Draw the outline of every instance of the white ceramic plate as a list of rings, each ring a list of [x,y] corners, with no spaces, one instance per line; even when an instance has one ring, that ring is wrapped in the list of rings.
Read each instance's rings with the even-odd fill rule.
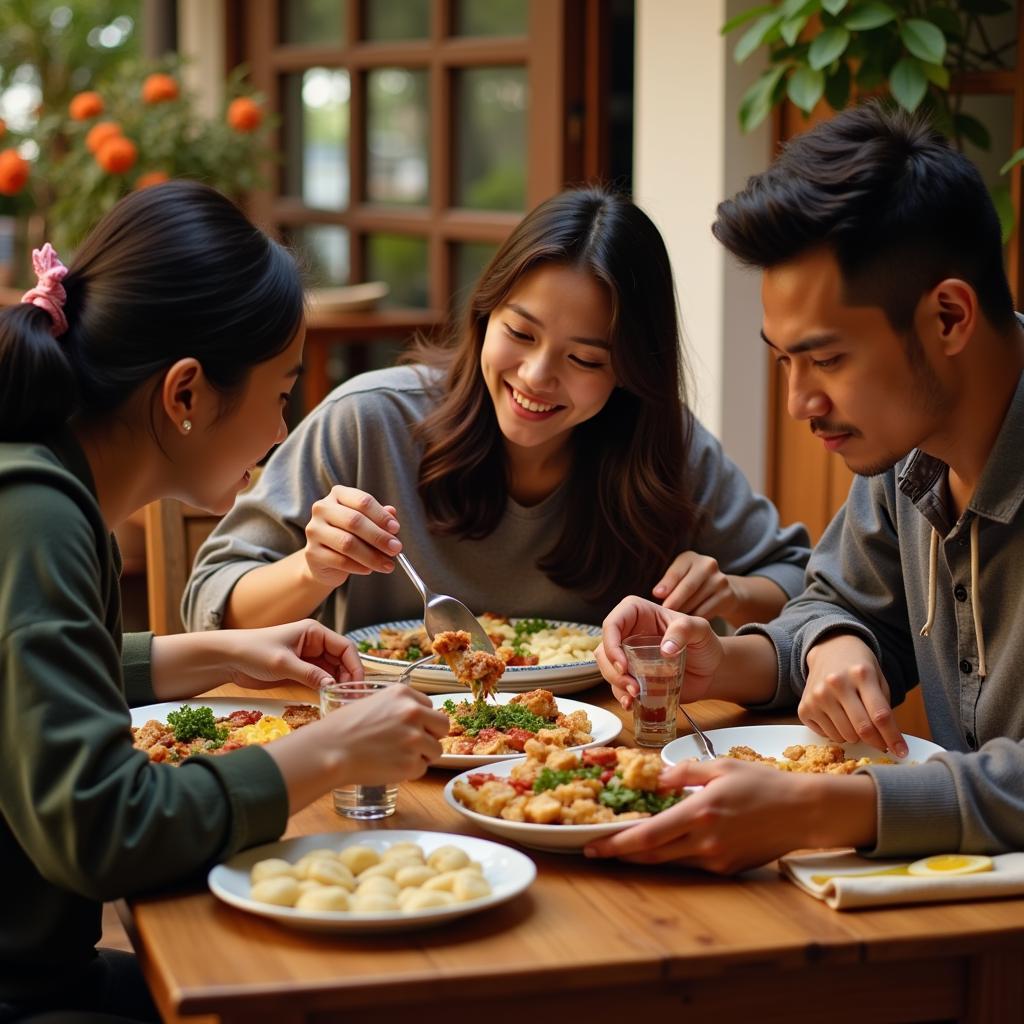
[[[574,749],[607,745],[613,741],[620,733],[622,726],[620,719],[613,713],[605,709],[582,702],[556,696],[556,705],[560,712],[567,715],[580,710],[585,711],[591,722],[593,740],[589,743],[569,748]],[[513,754],[473,755],[445,754],[435,763],[435,767],[456,769],[478,767],[523,756],[518,753]],[[440,709],[446,700],[453,699],[458,703],[458,696],[439,694],[431,697],[432,706]],[[493,697],[494,702],[500,704],[509,703],[516,694],[508,693],[499,693]]]
[[[187,700],[162,703],[131,708],[132,726],[138,727],[153,719],[166,723],[168,713],[179,709],[186,704],[192,707],[210,707],[215,717],[224,717],[239,709],[259,711],[266,715],[280,716],[284,709],[288,706],[304,703],[319,707],[319,696],[310,689],[310,699],[306,701],[289,701],[261,698],[212,698],[200,696]]]
[[[705,730],[718,755],[723,755],[734,746],[748,746],[760,754],[780,758],[787,747],[796,744],[825,744],[830,742],[803,725],[764,725]],[[662,749],[662,758],[669,764],[675,764],[682,760],[701,757],[703,752],[694,736],[686,735],[671,742]],[[895,761],[906,763],[923,761],[944,749],[933,742],[909,735],[904,736],[909,749],[908,757],[902,760],[886,755]],[[857,758],[865,756],[875,758],[883,756],[878,750],[864,743],[847,743],[843,745],[848,757]]]
[[[476,770],[464,772],[452,778],[445,786],[444,793],[445,800],[452,808],[483,829],[520,845],[539,850],[561,853],[578,853],[591,841],[637,824],[648,819],[644,818],[590,825],[544,825],[511,821],[498,817],[493,817],[472,811],[457,800],[454,795],[454,786],[459,780],[468,781],[468,775],[475,774]],[[514,765],[521,762],[524,757],[495,763],[484,769],[489,773],[501,777],[509,775]]]
[[[214,895],[233,906],[296,928],[336,932],[372,932],[401,931],[436,925],[496,906],[517,896],[528,888],[536,876],[536,867],[529,857],[504,845],[469,836],[426,831],[384,829],[344,833],[333,832],[287,839],[243,851],[210,871],[207,884]],[[492,888],[492,895],[476,900],[409,913],[391,912],[362,913],[346,912],[313,912],[263,903],[250,899],[250,868],[259,860],[277,856],[294,863],[310,850],[326,848],[340,850],[353,845],[365,845],[381,851],[398,842],[418,843],[427,855],[440,846],[449,845],[457,846],[482,865],[484,875]]]
[[[601,677],[594,658],[586,661],[532,666],[508,666],[499,683],[499,689],[504,692],[525,692],[542,686],[556,694],[565,694],[589,688],[599,682]],[[466,694],[466,687],[456,682],[449,668],[443,664],[427,664],[416,669],[411,673],[410,682],[416,689],[429,694]],[[362,641],[376,643],[382,629],[407,630],[422,626],[422,620],[399,620],[352,630],[345,635],[355,643]],[[383,673],[398,675],[408,664],[402,661],[360,654],[364,666]],[[564,626],[598,636],[602,633],[598,626],[548,619],[552,627]]]

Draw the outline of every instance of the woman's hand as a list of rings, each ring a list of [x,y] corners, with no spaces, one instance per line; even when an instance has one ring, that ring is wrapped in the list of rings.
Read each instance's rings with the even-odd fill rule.
[[[724,574],[715,559],[694,551],[685,551],[676,557],[652,592],[655,598],[661,600],[664,607],[708,619],[715,617],[728,618],[736,609],[740,601],[737,583],[738,578]]]
[[[739,761],[720,758],[713,761],[679,763],[663,773],[659,782],[667,788],[701,786],[678,804],[637,825],[590,844],[584,852],[591,857],[617,857],[637,863],[676,863],[725,875],[763,864],[796,848],[843,845],[866,846],[875,841],[876,793],[870,776],[823,776],[790,774]]]
[[[621,647],[622,640],[632,635],[643,634],[663,636],[662,649],[666,654],[676,654],[681,648],[686,648],[686,662],[681,698],[684,702],[698,700],[706,694],[715,672],[723,658],[722,644],[706,619],[685,615],[638,597],[627,597],[611,611],[602,624],[602,642],[596,650],[596,659],[603,676],[611,684],[614,694],[624,709],[629,710],[635,697],[639,694],[639,685],[627,671],[626,657]]]
[[[448,734],[450,724],[447,715],[433,708],[428,698],[409,687],[396,683],[371,697],[358,700],[328,714],[316,725],[317,735],[306,738],[331,744],[340,756],[334,785],[353,784],[375,785],[417,778],[442,754],[440,739]]]
[[[882,751],[887,751],[904,758],[909,751],[894,717],[890,702],[890,689],[872,650],[858,637],[848,634],[830,636],[813,646],[807,654],[808,675],[798,710],[800,720],[816,732],[836,742],[865,742]]]
[[[210,637],[223,637],[228,653],[222,667],[228,671],[231,682],[252,689],[260,689],[293,681],[315,689],[328,682],[363,679],[363,670],[355,644],[315,620],[307,620],[259,629],[223,631]]]
[[[311,517],[305,529],[306,544],[303,550],[308,572],[319,582],[335,587],[344,583],[351,574],[367,575],[375,571],[390,573],[394,568],[393,557],[403,548],[396,536],[400,528],[395,508],[389,505],[383,506],[371,495],[358,489],[338,485],[313,505]]]

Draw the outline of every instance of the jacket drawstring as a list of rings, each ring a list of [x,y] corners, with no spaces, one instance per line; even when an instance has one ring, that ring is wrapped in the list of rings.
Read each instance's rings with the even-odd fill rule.
[[[937,530],[933,527],[931,532],[930,541],[928,586],[928,609],[926,622],[920,630],[919,635],[923,637],[929,636],[935,617],[937,594],[937,561],[939,542],[939,536]]]
[[[973,516],[970,529],[970,559],[971,571],[970,586],[972,615],[975,632],[978,655],[978,676],[983,680],[987,675],[987,666],[984,637],[982,627],[978,581],[980,574],[980,559],[978,546],[979,524],[979,517]],[[928,609],[926,621],[920,630],[919,636],[928,637],[933,626],[936,610],[937,594],[937,561],[940,537],[937,531],[933,526],[930,539],[928,589]]]

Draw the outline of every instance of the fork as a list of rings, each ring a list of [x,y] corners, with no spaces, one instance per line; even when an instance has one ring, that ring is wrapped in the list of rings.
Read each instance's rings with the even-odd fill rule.
[[[409,577],[424,601],[424,627],[429,638],[433,640],[436,633],[446,631],[465,631],[471,635],[471,647],[495,654],[493,642],[468,607],[454,597],[437,594],[429,589],[403,553],[398,553],[396,560]]]
[[[437,655],[432,653],[422,657],[415,661],[410,663],[404,668],[397,678],[397,682],[401,684],[408,683],[413,670],[422,665],[436,659]]]
[[[715,759],[717,755],[710,739],[686,710],[680,702],[679,709],[682,713],[692,728],[694,733],[704,750],[704,759]]]

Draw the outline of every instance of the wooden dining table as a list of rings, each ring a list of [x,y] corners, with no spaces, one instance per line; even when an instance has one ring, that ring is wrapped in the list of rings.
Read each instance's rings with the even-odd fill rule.
[[[798,1024],[932,1021],[1015,1022],[1024,1019],[1024,899],[1015,898],[838,912],[799,890],[770,865],[729,878],[673,866],[646,866],[526,850],[537,865],[537,880],[525,893],[500,906],[434,927],[387,934],[329,934],[296,930],[220,902],[198,878],[191,886],[122,904],[121,913],[165,1020],[294,1024],[483,1021],[489,1024],[505,1022],[646,1020]],[[441,792],[451,773],[434,768],[419,780],[402,783],[396,815],[378,824],[380,829],[417,829],[497,838],[481,831],[445,803]],[[336,815],[329,795],[291,816],[285,837],[354,831],[366,827]],[[708,701],[689,706],[699,725],[708,728],[784,721],[753,714],[730,704]],[[603,684],[573,696],[616,712],[625,724],[619,742],[632,744],[631,723]],[[308,700],[309,690],[285,687],[257,695]],[[210,696],[245,696],[227,685]]]

